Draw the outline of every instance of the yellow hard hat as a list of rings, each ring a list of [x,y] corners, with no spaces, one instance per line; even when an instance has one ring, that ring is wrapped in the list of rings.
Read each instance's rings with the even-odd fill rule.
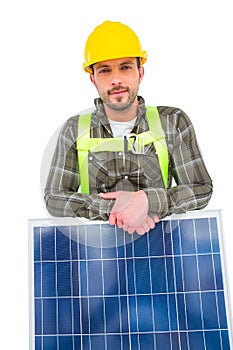
[[[147,52],[142,50],[140,42],[137,36],[133,30],[127,26],[119,22],[105,21],[101,25],[97,26],[94,30],[90,35],[87,40],[84,53],[85,61],[83,65],[84,70],[89,73],[92,73],[90,66],[95,63],[107,60],[112,59],[127,57],[140,57],[140,64],[144,64],[147,59]]]

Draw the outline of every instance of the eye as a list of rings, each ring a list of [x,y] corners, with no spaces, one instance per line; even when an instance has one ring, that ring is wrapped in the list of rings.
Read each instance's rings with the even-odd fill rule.
[[[101,74],[105,74],[110,72],[110,68],[103,68],[101,69],[100,69],[98,73]]]
[[[121,68],[121,70],[129,70],[133,68],[129,65],[123,65]]]

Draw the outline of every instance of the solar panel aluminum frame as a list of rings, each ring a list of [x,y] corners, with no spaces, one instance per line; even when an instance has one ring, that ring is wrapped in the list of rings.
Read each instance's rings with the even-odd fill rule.
[[[29,308],[30,312],[29,335],[29,340],[30,350],[35,350],[35,321],[34,292],[34,228],[39,227],[45,228],[48,227],[82,225],[106,225],[108,222],[98,221],[92,221],[80,218],[49,218],[45,219],[30,219],[29,222],[29,289]],[[169,217],[164,218],[162,221],[167,221],[171,222],[175,220],[195,219],[206,218],[216,218],[218,233],[222,271],[226,312],[229,336],[230,348],[233,349],[233,329],[230,292],[228,280],[228,268],[224,244],[224,237],[220,210],[203,210],[201,211],[192,211],[185,214],[176,215],[174,214]]]

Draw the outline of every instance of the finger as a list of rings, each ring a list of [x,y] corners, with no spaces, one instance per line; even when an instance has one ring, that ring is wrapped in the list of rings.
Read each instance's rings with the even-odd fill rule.
[[[115,225],[117,221],[116,218],[117,217],[113,214],[110,214],[109,219],[109,224],[111,225]]]
[[[159,223],[160,219],[159,219],[158,215],[155,215],[153,219],[155,223]]]
[[[135,227],[133,226],[126,226],[125,232],[126,230],[129,234],[133,234],[135,231]]]
[[[130,233],[132,232],[129,232],[128,226],[127,225],[123,225],[123,227],[122,227],[124,231]]]
[[[149,229],[153,229],[155,227],[155,223],[153,219],[148,215],[146,219],[146,221],[149,227]]]
[[[143,225],[140,226],[136,228],[136,232],[140,235],[142,235],[146,233],[147,232],[149,231],[143,227],[145,226]]]
[[[99,193],[99,196],[104,199],[116,199],[117,197],[117,193],[115,192],[109,192],[105,193]]]
[[[149,224],[147,222],[143,224],[143,226],[145,233],[148,233],[149,232],[151,228]]]
[[[140,225],[137,227],[136,228],[136,232],[140,235],[142,235],[148,232],[155,227],[155,224],[152,218],[148,215],[144,222]]]
[[[123,228],[124,230],[124,226],[125,226],[121,220],[117,217],[116,216],[116,220],[118,228],[122,229]]]

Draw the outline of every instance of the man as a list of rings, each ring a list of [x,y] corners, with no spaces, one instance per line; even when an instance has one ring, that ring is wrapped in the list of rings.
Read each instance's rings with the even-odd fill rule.
[[[49,213],[54,216],[68,216],[107,220],[130,233],[143,234],[153,228],[160,219],[173,213],[183,213],[189,210],[202,209],[207,205],[212,194],[212,181],[207,171],[198,146],[193,126],[185,113],[178,108],[160,107],[151,110],[146,107],[143,97],[138,96],[139,87],[144,75],[144,64],[147,58],[146,52],[142,50],[139,39],[130,28],[118,22],[107,21],[97,27],[89,37],[86,44],[84,70],[90,74],[90,79],[98,91],[99,98],[95,100],[95,106],[90,115],[72,117],[65,124],[60,133],[45,190],[45,200]],[[169,158],[166,163],[166,150]],[[172,178],[176,184],[172,186]]]

